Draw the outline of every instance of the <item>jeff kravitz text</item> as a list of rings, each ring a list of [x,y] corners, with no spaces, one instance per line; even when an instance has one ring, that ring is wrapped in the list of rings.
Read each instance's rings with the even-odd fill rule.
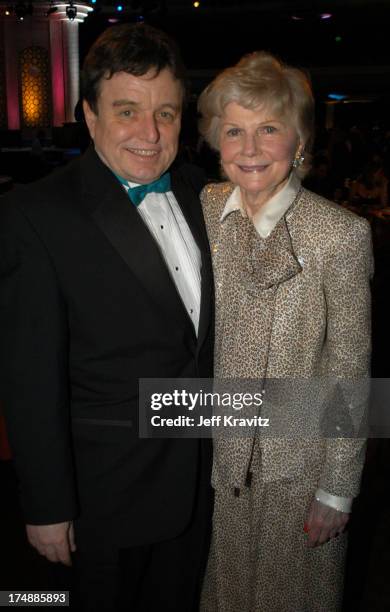
[[[212,417],[206,418],[201,415],[200,414],[198,419],[183,415],[173,418],[162,417],[159,415],[155,415],[151,417],[151,425],[155,427],[269,427],[269,419],[258,416],[246,418],[240,417],[235,417],[231,415],[213,415]]]

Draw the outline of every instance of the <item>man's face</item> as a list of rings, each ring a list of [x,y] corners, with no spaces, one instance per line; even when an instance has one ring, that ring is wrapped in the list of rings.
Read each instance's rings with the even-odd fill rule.
[[[156,77],[153,69],[140,77],[123,72],[116,73],[109,79],[101,79],[96,115],[85,100],[83,104],[86,121],[97,152],[105,164],[116,174],[129,181],[143,184],[151,182],[161,176],[176,158],[181,121],[181,111],[183,94],[181,84],[168,69],[164,69]]]

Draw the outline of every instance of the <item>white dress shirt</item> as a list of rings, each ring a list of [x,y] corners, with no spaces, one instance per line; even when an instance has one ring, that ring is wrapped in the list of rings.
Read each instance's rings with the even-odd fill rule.
[[[198,333],[201,297],[201,254],[180,208],[172,191],[165,193],[148,193],[137,209],[140,215],[157,243],[164,258],[168,269],[190,318],[193,323],[196,334]],[[128,185],[122,185],[126,191],[131,187],[135,187],[139,184],[129,182]],[[129,205],[133,205],[129,198]]]

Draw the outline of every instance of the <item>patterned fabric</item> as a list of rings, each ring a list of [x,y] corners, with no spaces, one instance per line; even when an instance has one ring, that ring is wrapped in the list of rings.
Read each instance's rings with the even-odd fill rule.
[[[213,522],[213,537],[201,605],[201,612],[333,612],[341,607],[343,581],[343,570],[346,548],[346,534],[342,535],[317,548],[307,549],[303,526],[315,487],[315,478],[301,479],[283,479],[276,482],[264,482],[261,472],[261,466],[255,466],[251,488],[244,488],[239,497],[234,497],[229,489],[217,487],[215,494],[215,508]],[[260,463],[259,447],[256,445],[255,456]]]
[[[344,400],[353,421],[362,409],[362,399],[353,382],[368,376],[370,351],[370,300],[369,281],[372,271],[370,231],[367,222],[303,188],[267,239],[261,238],[250,221],[237,210],[220,223],[221,214],[234,185],[225,183],[207,186],[201,195],[213,258],[217,302],[216,323],[215,377],[227,378],[337,377]],[[313,551],[306,548],[303,538],[303,523],[316,488],[320,487],[330,494],[346,497],[357,496],[364,457],[364,441],[356,439],[340,438],[311,440],[259,437],[255,439],[216,439],[213,478],[216,495],[213,541],[201,610],[230,612],[262,610],[266,612],[336,610],[340,597],[345,538],[341,537]],[[248,471],[253,473],[252,487],[245,487]],[[240,497],[234,497],[234,488],[240,488]],[[286,416],[291,406],[285,401]]]

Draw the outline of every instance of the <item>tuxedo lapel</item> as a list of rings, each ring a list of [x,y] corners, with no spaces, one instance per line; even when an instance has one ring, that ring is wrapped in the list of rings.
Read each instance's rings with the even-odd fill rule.
[[[195,192],[187,183],[180,170],[173,169],[171,173],[171,187],[177,201],[190,228],[194,238],[198,246],[201,251],[208,250],[208,245],[206,236],[206,232],[200,206],[199,199]]]
[[[158,246],[136,209],[130,202],[120,183],[116,180],[111,172],[98,158],[95,152],[88,150],[82,162],[82,178],[84,185],[84,201],[93,219],[133,274],[155,302],[166,311],[170,319],[174,319],[178,325],[185,326],[190,320],[186,312],[173,280],[170,275]]]
[[[172,169],[172,190],[186,220],[201,253],[201,301],[197,348],[198,352],[201,348],[206,337],[212,318],[212,291],[213,283],[211,259],[207,235],[201,210],[199,200],[193,189],[190,189],[180,172]]]

